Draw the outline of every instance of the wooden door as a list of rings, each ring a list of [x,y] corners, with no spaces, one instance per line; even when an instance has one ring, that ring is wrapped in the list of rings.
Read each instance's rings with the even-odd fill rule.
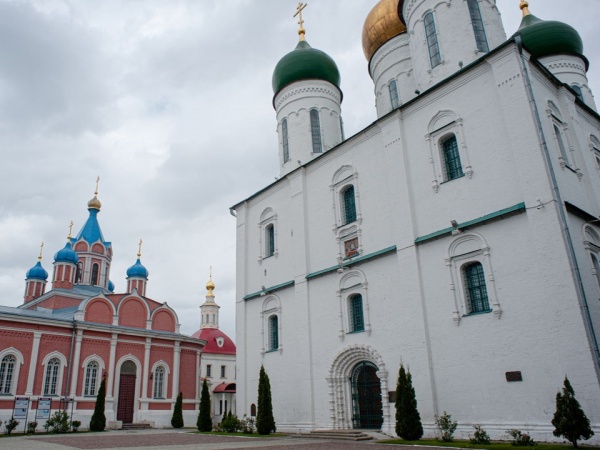
[[[124,423],[133,423],[135,388],[136,375],[120,374],[119,395],[117,413],[117,420],[121,421]]]

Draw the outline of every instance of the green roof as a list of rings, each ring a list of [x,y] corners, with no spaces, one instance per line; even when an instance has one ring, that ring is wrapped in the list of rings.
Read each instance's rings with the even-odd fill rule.
[[[521,24],[515,35],[520,35],[523,43],[536,59],[547,56],[563,54],[582,57],[586,63],[586,69],[588,61],[583,55],[583,43],[579,34],[573,27],[564,23],[557,21],[545,21],[540,19],[530,14],[523,17]]]
[[[283,57],[278,63],[274,71],[272,81],[273,90],[275,95],[282,89],[293,82],[311,79],[317,79],[327,81],[339,88],[340,82],[340,75],[337,66],[332,58],[322,51],[313,48],[305,41],[300,41],[294,50]]]

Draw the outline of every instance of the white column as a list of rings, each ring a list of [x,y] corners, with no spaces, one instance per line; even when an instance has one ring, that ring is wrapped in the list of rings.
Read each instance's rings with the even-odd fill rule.
[[[28,396],[33,396],[33,388],[35,379],[37,362],[38,358],[40,341],[41,339],[42,333],[38,331],[33,333],[32,353],[31,353],[29,369],[27,384],[25,395]]]
[[[76,389],[78,380],[79,366],[81,351],[81,346],[83,334],[83,330],[78,330],[76,338],[75,350],[71,370],[71,378],[70,397],[75,399],[76,393]]]
[[[179,340],[175,342],[174,351],[173,370],[172,393],[172,399],[176,399],[179,393],[179,384],[180,362],[180,353],[181,349]]]
[[[113,332],[111,339],[111,346],[110,350],[109,363],[107,369],[108,375],[107,398],[113,399],[113,391],[115,371],[116,345],[117,347],[117,334]]]
[[[197,403],[200,399],[201,379],[201,351],[197,349],[196,354],[196,399]],[[198,404],[196,408],[197,410],[198,408]]]
[[[148,390],[149,368],[150,357],[151,343],[151,337],[146,338],[145,348],[142,377],[142,401],[148,399]]]

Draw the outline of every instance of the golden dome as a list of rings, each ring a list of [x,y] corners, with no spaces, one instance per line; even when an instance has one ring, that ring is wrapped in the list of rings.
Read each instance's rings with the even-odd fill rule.
[[[406,26],[401,20],[398,12],[403,0],[380,0],[378,4],[371,10],[366,19],[363,27],[362,38],[363,50],[366,58],[369,62],[373,55],[381,46],[392,38],[407,31]]]
[[[95,195],[93,199],[91,199],[88,203],[88,208],[91,209],[95,209],[100,210],[101,208],[101,203],[98,199],[96,195]]]
[[[214,298],[213,290],[215,289],[215,285],[213,281],[211,276],[210,278],[206,285],[207,292],[207,296],[213,296]]]

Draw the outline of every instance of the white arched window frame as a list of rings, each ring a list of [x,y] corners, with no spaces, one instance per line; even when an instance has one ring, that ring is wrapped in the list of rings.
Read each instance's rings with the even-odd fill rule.
[[[320,117],[320,113],[318,109],[312,108],[309,112],[310,125],[312,148],[312,153],[322,153],[323,151],[322,135]]]
[[[594,159],[594,166],[596,170],[600,171],[600,141],[596,136],[592,135],[590,135],[589,140],[589,144],[590,150]]]
[[[370,310],[368,298],[368,284],[364,273],[359,270],[351,270],[343,274],[340,280],[339,287],[337,292],[339,304],[339,314],[340,322],[339,337],[342,342],[345,339],[347,334],[351,334],[361,332],[366,332],[369,336],[371,333]],[[352,299],[360,295],[362,302],[363,329],[355,330],[353,324]]]
[[[152,399],[167,399],[168,381],[170,370],[168,364],[162,360],[155,362],[152,368]]]
[[[445,163],[443,153],[443,143],[452,135],[456,137],[457,148],[463,173],[467,179],[471,179],[473,174],[473,169],[471,165],[468,149],[463,130],[463,121],[461,117],[453,111],[447,110],[443,110],[438,112],[431,120],[428,127],[428,133],[424,136],[430,150],[429,157],[432,173],[432,189],[437,193],[440,188],[440,185],[449,180],[445,174]]]
[[[259,233],[259,253],[258,260],[261,264],[263,260],[272,256],[277,257],[278,255],[277,235],[278,231],[277,224],[277,215],[273,209],[269,207],[264,210],[260,217],[260,222],[258,223]],[[271,238],[273,242],[268,242]]]
[[[283,159],[282,159],[284,164],[290,160],[289,145],[288,123],[287,118],[284,118],[281,123],[282,150],[283,154]]]
[[[449,249],[449,256],[446,260],[446,264],[449,270],[450,278],[450,287],[454,300],[453,319],[458,326],[462,318],[474,314],[470,309],[466,283],[464,277],[464,269],[474,262],[480,263],[485,276],[485,287],[487,294],[489,306],[495,317],[500,318],[502,314],[501,308],[497,297],[497,293],[491,260],[490,249],[483,237],[475,233],[469,233],[465,234],[461,234],[451,242]]]
[[[344,165],[335,172],[330,187],[332,194],[332,205],[334,220],[332,230],[338,244],[339,251],[338,256],[339,261],[352,257],[358,256],[363,253],[361,238],[362,215],[361,212],[358,174],[351,165]],[[355,220],[351,222],[346,223],[346,213],[344,201],[344,194],[350,186],[354,191]]]
[[[563,119],[559,109],[553,101],[548,101],[548,108],[546,112],[549,119],[552,131],[552,137],[556,155],[557,155],[561,168],[570,170],[576,173],[580,179],[583,175],[576,163],[574,147],[569,136],[569,126]]]
[[[269,295],[264,301],[262,306],[261,315],[263,343],[261,354],[278,352],[280,355],[283,351],[282,338],[282,312],[280,299],[274,295]],[[277,326],[277,347],[273,348],[272,341],[274,329],[273,331],[271,328],[274,316],[276,318]]]
[[[476,52],[480,52],[487,53],[489,49],[488,43],[483,20],[480,9],[479,0],[467,0],[467,4],[469,11],[471,23],[475,39],[476,45]]]
[[[584,242],[584,246],[589,255],[590,259],[589,258],[591,274],[595,281],[596,290],[596,297],[600,299],[600,236],[594,227],[589,224],[585,224],[583,230]]]
[[[99,388],[105,370],[105,366],[102,358],[95,354],[87,357],[83,362],[81,366],[84,371],[84,381],[82,387],[82,396],[87,397],[95,397]],[[96,365],[94,371],[94,364]]]
[[[42,386],[42,390],[41,395],[48,396],[62,396],[62,391],[64,370],[67,365],[67,358],[61,353],[57,352],[53,352],[45,356],[42,362],[44,376]]]
[[[22,353],[14,347],[10,347],[0,351],[0,397],[9,395],[14,396],[17,394],[17,389],[20,371],[20,369],[24,361]]]
[[[390,101],[391,108],[392,110],[398,108],[400,104],[399,94],[398,92],[397,83],[395,79],[389,82],[388,86]]]

